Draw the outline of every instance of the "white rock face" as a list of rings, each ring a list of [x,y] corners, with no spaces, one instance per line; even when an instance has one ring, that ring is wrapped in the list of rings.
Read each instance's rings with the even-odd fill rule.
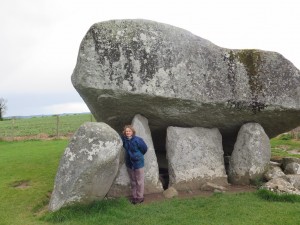
[[[145,194],[156,193],[162,192],[163,190],[161,181],[159,179],[159,171],[158,166],[157,159],[154,148],[150,130],[148,124],[148,120],[144,117],[138,114],[134,117],[132,121],[132,125],[136,131],[136,135],[140,137],[144,140],[148,147],[147,153],[144,155],[145,159],[145,165],[144,169],[145,173]],[[107,196],[115,197],[126,196],[130,195],[130,182],[126,166],[124,160],[124,155],[121,155],[122,161],[118,175],[113,184]]]
[[[236,184],[249,184],[253,180],[261,178],[267,169],[269,164],[271,155],[271,151],[269,139],[264,130],[259,124],[255,123],[247,123],[242,126],[238,134],[237,140],[234,146],[234,149],[231,156],[229,166],[229,182]]]
[[[122,141],[116,131],[114,131],[111,127],[104,123],[87,122],[82,125],[73,136],[61,159],[55,181],[54,190],[50,199],[49,208],[50,211],[55,211],[66,205],[77,202],[87,203],[96,200],[102,200],[107,193],[118,171],[119,160],[119,156],[122,146]]]
[[[227,185],[227,177],[224,164],[222,144],[222,138],[218,129],[194,128],[190,128],[168,127],[167,132],[167,142],[166,146],[169,169],[169,176],[170,178],[169,187],[174,186],[177,190],[198,189],[207,181],[221,185]]]

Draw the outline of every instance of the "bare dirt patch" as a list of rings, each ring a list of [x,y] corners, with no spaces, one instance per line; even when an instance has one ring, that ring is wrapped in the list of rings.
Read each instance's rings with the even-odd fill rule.
[[[71,138],[73,134],[68,134],[60,136],[55,136],[42,133],[41,134],[35,135],[20,136],[12,137],[1,137],[1,140],[4,141],[16,141],[33,140],[46,140],[63,139],[69,139]]]
[[[175,198],[190,198],[200,196],[207,197],[211,196],[216,192],[211,191],[193,190],[188,190],[186,191],[178,191],[178,196]],[[254,186],[250,185],[229,185],[226,190],[225,193],[236,193],[253,192],[257,190],[258,189]],[[145,195],[145,198],[144,203],[149,203],[159,201],[167,200],[163,195],[162,193],[154,193],[156,194],[151,194]]]
[[[21,181],[16,181],[12,183],[11,182],[11,187],[18,189],[26,189],[30,187],[30,180],[19,180]]]
[[[281,149],[279,150],[287,151],[288,150],[290,146],[286,145],[279,145],[275,147],[277,148],[275,149]]]
[[[290,154],[300,154],[300,149],[294,149],[287,152]]]

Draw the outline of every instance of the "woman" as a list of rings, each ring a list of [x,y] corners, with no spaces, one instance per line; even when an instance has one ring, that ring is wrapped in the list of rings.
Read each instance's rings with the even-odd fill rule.
[[[142,203],[144,200],[144,155],[147,151],[147,146],[141,137],[135,136],[135,129],[131,125],[127,125],[124,127],[122,139],[123,141],[123,146],[125,150],[125,159],[126,165],[130,179],[132,195],[132,200],[130,201],[134,204]]]

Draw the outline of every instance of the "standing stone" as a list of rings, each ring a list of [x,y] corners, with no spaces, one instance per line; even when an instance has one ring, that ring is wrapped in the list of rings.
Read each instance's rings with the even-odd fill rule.
[[[178,190],[195,189],[199,189],[207,181],[221,185],[227,185],[227,178],[224,164],[222,144],[222,137],[218,129],[194,128],[190,128],[168,127],[167,132],[167,143],[166,145],[170,180],[169,187],[173,187]]]
[[[49,207],[49,211],[55,211],[65,206],[75,202],[88,203],[97,200],[103,199],[110,187],[118,171],[119,156],[122,146],[122,142],[117,132],[105,123],[86,122],[79,128],[72,138],[61,159],[55,181],[54,190],[51,197]]]
[[[133,118],[132,125],[135,129],[136,131],[136,135],[141,137],[144,140],[148,147],[147,153],[145,155],[145,193],[155,193],[162,192],[163,190],[161,181],[159,179],[159,171],[157,159],[151,135],[151,132],[148,124],[148,120],[144,117],[138,114]]]
[[[159,179],[159,173],[157,160],[153,144],[150,130],[148,124],[148,120],[144,117],[138,114],[134,117],[132,121],[132,125],[136,131],[136,135],[140,137],[144,140],[148,147],[147,153],[144,155],[145,159],[145,165],[144,169],[145,173],[145,194],[156,193],[162,192],[163,190],[161,182]],[[130,181],[124,159],[124,153],[122,152],[120,162],[121,162],[119,172],[107,196],[114,197],[124,196],[128,196],[131,194],[130,187]]]
[[[234,147],[230,160],[229,169],[229,182],[236,184],[248,184],[252,181],[262,178],[269,165],[271,154],[270,141],[263,128],[259,124],[255,123],[247,123],[242,126],[238,134],[237,140]]]

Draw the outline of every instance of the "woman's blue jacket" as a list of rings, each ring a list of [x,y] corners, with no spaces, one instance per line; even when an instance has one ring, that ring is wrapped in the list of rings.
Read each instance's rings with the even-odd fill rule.
[[[147,151],[147,146],[143,139],[137,136],[134,136],[131,138],[130,139],[125,136],[122,136],[123,146],[125,150],[125,158],[126,166],[131,169],[138,169],[144,167],[144,155]]]

